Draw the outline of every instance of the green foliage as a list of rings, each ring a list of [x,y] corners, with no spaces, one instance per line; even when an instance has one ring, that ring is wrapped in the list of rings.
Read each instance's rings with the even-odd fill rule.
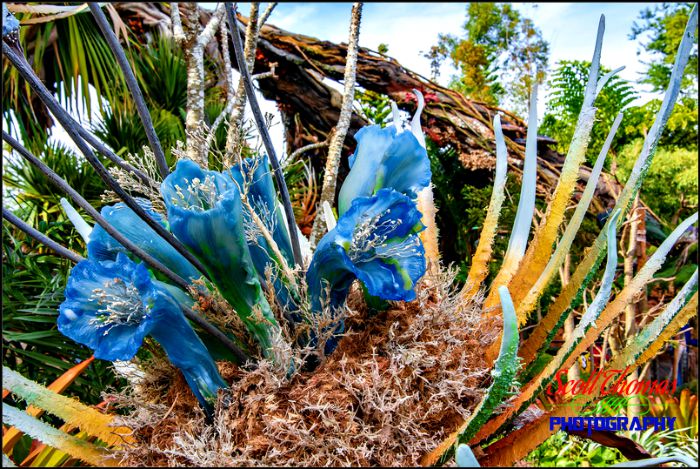
[[[582,108],[585,89],[590,69],[591,63],[586,61],[560,61],[549,82],[550,92],[546,107],[546,112],[538,131],[559,141],[556,149],[561,153],[566,153],[573,136],[579,114]],[[632,86],[624,79],[614,76],[609,80],[596,99],[594,105],[597,109],[596,116],[596,124],[592,129],[587,159],[592,165],[595,161],[615,118],[619,112],[637,98]],[[612,148],[616,147],[621,136],[619,131],[613,143]],[[611,71],[601,66],[601,76]],[[653,118],[645,122],[653,122]]]
[[[592,441],[569,435],[561,430],[553,435],[540,446],[530,453],[526,460],[535,466],[554,467],[580,467],[585,464],[596,467],[607,466],[628,460],[616,449],[606,447]]]
[[[639,15],[640,25],[635,21],[629,39],[647,39],[646,43],[641,44],[644,49],[653,55],[653,59],[647,63],[647,69],[641,82],[652,86],[653,91],[663,91],[668,84],[676,54],[686,26],[693,3],[664,3],[653,8],[649,7],[643,10]],[[697,32],[696,30],[694,47],[684,73],[681,92],[687,96],[696,96],[698,88],[698,63]]]
[[[662,133],[659,143],[659,147],[675,147],[697,149],[698,117],[698,104],[697,99],[690,97],[682,97],[676,104]],[[619,134],[617,143],[619,146],[628,144],[637,139],[644,139],[654,121],[654,117],[661,107],[661,100],[654,99],[641,106],[630,107],[626,110]]]
[[[439,66],[448,56],[460,71],[460,75],[453,78],[450,86],[473,99],[490,104],[499,104],[506,97],[513,110],[525,114],[527,110],[527,102],[535,70],[538,69],[538,81],[542,79],[548,63],[549,45],[531,20],[522,16],[512,5],[501,3],[470,3],[467,9],[467,19],[463,27],[465,35],[461,38],[447,34],[440,34],[437,46],[433,46],[424,56],[430,59],[434,77],[438,75]]]
[[[652,428],[642,432],[631,432],[630,438],[639,444],[655,457],[664,457],[683,456],[687,458],[698,459],[698,441],[697,436],[692,437],[685,428],[680,428],[658,432]]]
[[[362,90],[355,88],[355,98],[360,104],[360,110],[366,119],[376,124],[385,124],[387,119],[391,114],[390,99],[385,95],[368,90]]]
[[[158,107],[184,119],[184,114],[187,96],[187,70],[182,48],[176,46],[172,38],[159,36],[145,46],[134,42],[127,51],[142,92],[150,107]]]
[[[434,193],[435,203],[438,208],[436,219],[440,232],[440,249],[445,263],[456,262],[460,269],[457,279],[464,281],[480,235],[480,230],[484,222],[492,191],[491,175],[485,171],[481,171],[476,174],[464,168],[452,147],[440,148],[427,138],[427,151],[431,162],[432,182],[435,188]],[[506,184],[506,190],[513,196],[504,202],[499,221],[499,226],[506,227],[508,234],[515,218],[519,194],[518,184],[513,176],[509,175]],[[499,232],[494,241],[493,261],[489,264],[490,273],[495,274],[498,270],[508,245],[508,237]],[[460,181],[460,188],[456,190],[455,181]]]
[[[158,37],[148,44],[144,45],[133,42],[127,52],[128,56],[148,104],[154,127],[159,137],[169,163],[174,163],[170,149],[175,146],[176,142],[185,140],[185,128],[184,124],[187,86],[186,77],[186,65],[182,49],[175,47],[172,39]],[[94,127],[94,134],[120,155],[128,153],[136,155],[141,154],[144,146],[149,146],[146,133],[128,89],[123,83],[115,100],[110,100],[110,107],[102,112],[101,119]]]
[[[89,116],[93,105],[87,84],[92,84],[97,92],[98,105],[103,108],[103,99],[113,102],[123,78],[112,53],[88,9],[81,13],[54,21],[20,28],[20,43],[26,52],[29,62],[50,90],[64,89],[65,104],[70,110],[77,106],[85,105]],[[12,109],[15,114],[23,136],[43,134],[52,121],[44,111],[39,99],[30,97],[30,89],[8,61],[3,61],[3,93],[9,105],[3,107],[3,118],[7,120]],[[17,13],[17,17],[20,21],[29,17],[28,13]],[[37,147],[29,148],[37,152]]]
[[[652,210],[673,226],[677,225],[677,220],[686,218],[697,209],[698,201],[698,159],[697,150],[678,148],[660,148],[651,164],[641,189],[641,197],[649,206]],[[617,159],[618,165],[618,178],[623,181],[627,179],[641,150],[643,143],[642,139],[637,139],[621,149]]]
[[[584,465],[597,466],[607,466],[628,461],[617,449],[603,446],[590,440],[569,435],[560,430],[527,456],[526,461],[536,466],[555,467],[580,467]],[[677,430],[656,432],[653,427],[643,432],[630,432],[629,437],[655,457],[664,457],[683,456],[697,459],[698,453],[698,440],[689,436],[686,432]]]
[[[42,172],[17,155],[12,157],[4,156],[3,181],[6,199],[5,204],[13,209],[17,207],[21,210],[15,213],[31,225],[35,225],[40,220],[47,223],[51,220],[63,219],[62,210],[59,204],[60,198],[65,196]],[[65,180],[82,195],[95,206],[99,204],[99,199],[103,189],[102,183],[92,167],[86,160],[78,157],[71,151],[61,144],[55,143],[49,143],[37,155],[45,164]],[[68,247],[74,249],[81,249],[69,244]]]

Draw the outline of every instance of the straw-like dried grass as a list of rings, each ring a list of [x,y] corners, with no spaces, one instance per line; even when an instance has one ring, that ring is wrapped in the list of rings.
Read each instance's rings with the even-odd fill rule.
[[[480,297],[458,309],[458,297],[452,289],[453,276],[442,272],[438,277],[424,279],[418,289],[418,299],[410,303],[392,303],[388,311],[369,317],[358,290],[354,291],[349,302],[351,313],[346,319],[347,332],[334,353],[312,372],[298,372],[288,379],[266,361],[261,361],[254,370],[244,370],[229,363],[219,362],[220,371],[232,388],[220,395],[213,424],[208,424],[181,376],[173,379],[167,389],[145,393],[150,386],[138,385],[120,399],[136,409],[126,418],[140,444],[124,450],[121,455],[127,464],[220,466],[251,465],[317,466],[326,465],[417,465],[421,456],[434,448],[467,417],[483,395],[490,379],[481,351],[494,340],[494,332],[487,333],[483,323],[477,327],[480,316]],[[147,374],[157,374],[153,365]]]

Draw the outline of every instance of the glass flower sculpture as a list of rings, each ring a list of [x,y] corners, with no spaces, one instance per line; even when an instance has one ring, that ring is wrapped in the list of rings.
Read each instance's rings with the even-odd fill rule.
[[[334,314],[343,307],[352,282],[360,280],[369,294],[385,300],[408,301],[415,299],[415,286],[427,269],[419,233],[424,229],[415,201],[416,193],[430,184],[430,166],[419,127],[417,133],[403,130],[396,115],[394,125],[383,128],[377,125],[364,128],[357,134],[358,148],[350,160],[352,169],[341,189],[338,224],[320,240],[306,273],[307,294],[302,295],[290,269],[294,261],[288,228],[278,201],[267,156],[248,158],[224,171],[207,170],[189,159],[181,159],[160,186],[168,218],[154,211],[146,199],[136,199],[150,218],[167,229],[200,261],[205,271],[200,273],[189,261],[123,202],[103,207],[100,214],[118,232],[189,283],[197,291],[203,291],[201,285],[195,288],[193,283],[204,276],[210,289],[217,291],[239,317],[266,357],[271,358],[275,339],[281,329],[265,292],[271,290],[276,301],[297,321],[302,321],[299,309],[321,314],[326,308]],[[64,303],[60,306],[59,329],[63,334],[93,349],[97,358],[108,360],[128,360],[134,357],[147,335],[162,345],[171,362],[181,370],[196,397],[208,413],[218,390],[226,387],[211,356],[182,311],[194,304],[188,293],[142,263],[136,263],[127,248],[98,225],[85,231],[88,256],[71,270]],[[324,353],[330,354],[338,343],[335,336],[325,344]],[[334,328],[335,335],[343,332],[342,318]],[[73,209],[74,224],[85,226]],[[368,171],[377,176],[371,181],[362,176]]]
[[[64,302],[59,307],[58,329],[66,336],[93,349],[96,358],[113,361],[132,359],[141,346],[145,337],[149,334],[162,346],[171,362],[181,370],[191,389],[206,411],[210,412],[218,390],[226,386],[205,346],[190,325],[181,310],[179,302],[168,286],[152,278],[144,264],[131,261],[126,254],[119,252],[114,260],[99,260],[87,259],[78,263],[72,270],[67,283]]]

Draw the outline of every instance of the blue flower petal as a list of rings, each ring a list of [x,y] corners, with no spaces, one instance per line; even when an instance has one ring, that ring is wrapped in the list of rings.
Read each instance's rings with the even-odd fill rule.
[[[270,232],[286,263],[291,266],[295,264],[287,225],[278,200],[273,182],[268,157],[264,154],[260,159],[247,158],[240,164],[234,165],[230,170],[230,175],[236,182],[238,188],[247,190],[248,200],[256,214]],[[273,251],[264,236],[259,233],[246,236],[247,242],[254,265],[261,280],[266,278],[266,269],[269,264],[275,264]],[[280,305],[291,311],[297,309],[288,288],[277,275],[273,283],[273,287]],[[248,209],[244,206],[243,215],[246,227],[255,227]]]
[[[96,358],[108,360],[129,360],[136,354],[146,335],[152,335],[162,346],[173,364],[181,369],[194,393],[209,414],[218,389],[226,386],[205,346],[186,320],[176,297],[185,298],[184,292],[177,291],[174,297],[167,285],[152,279],[144,263],[136,264],[123,253],[118,253],[115,261],[97,261],[89,259],[80,262],[72,269],[65,294],[66,299],[59,307],[58,329],[66,336],[93,349]]]
[[[198,279],[201,275],[197,269],[151,228],[132,210],[121,202],[113,205],[103,207],[101,211],[102,216],[118,231],[128,239],[183,278],[188,279]],[[94,260],[114,260],[119,252],[130,254],[125,247],[120,244],[99,225],[96,225],[91,233],[88,245],[88,257]],[[165,227],[165,222],[160,214],[152,210],[150,203],[144,199],[136,199],[152,218]]]
[[[382,161],[383,155],[390,146],[397,134],[397,129],[393,126],[382,128],[378,124],[361,128],[354,136],[357,143],[356,151],[349,158],[350,171],[341,188],[338,200],[338,210],[341,215],[345,212],[356,197],[373,195],[376,183],[372,176],[376,174]]]
[[[203,170],[190,160],[181,160],[174,171],[163,182],[161,187],[167,210],[171,231],[202,263],[221,294],[231,305],[260,343],[264,351],[268,350],[271,342],[270,327],[276,327],[277,323],[264,296],[245,238],[239,190],[231,179],[217,172]],[[253,313],[259,309],[263,317]]]
[[[383,129],[378,126],[369,126],[363,128],[354,135],[358,143],[354,156],[350,158],[351,170],[344,182],[339,194],[338,207],[341,215],[347,211],[355,198],[371,196],[383,188],[390,188],[414,198],[419,191],[429,185],[431,176],[430,163],[425,149],[411,132],[398,132],[395,126],[389,126]]]
[[[430,162],[425,148],[422,147],[414,135],[409,132],[402,132],[395,139],[385,153],[382,166],[383,173],[380,175],[384,178],[381,187],[386,188],[391,188],[412,198],[416,197],[418,192],[430,184],[431,178]]]
[[[134,264],[124,253],[118,253],[116,261],[96,261],[88,259],[80,262],[73,268],[68,279],[64,302],[59,306],[58,328],[61,333],[77,342],[85,345],[94,350],[97,358],[108,360],[127,360],[133,357],[162,312],[161,301],[166,301],[169,296],[158,293],[151,282],[149,273],[144,264]],[[121,301],[121,304],[111,305],[114,300]]]
[[[312,300],[312,308],[316,310],[325,301],[329,301],[332,307],[343,303],[352,280],[356,277],[363,281],[370,294],[387,300],[411,300],[415,298],[414,284],[424,275],[426,267],[423,247],[417,234],[425,228],[420,221],[421,215],[414,202],[404,195],[390,189],[380,189],[375,196],[358,198],[352,204],[350,208],[338,221],[337,226],[323,237],[318,246],[307,273],[307,281]],[[330,297],[325,294],[325,288],[330,288]]]
[[[211,414],[213,404],[216,400],[217,391],[222,388],[226,388],[228,384],[221,378],[215,363],[204,344],[194,331],[180,310],[168,316],[168,321],[159,321],[152,330],[151,334],[162,346],[172,364],[181,370],[189,386],[207,413]]]
[[[287,226],[280,207],[273,182],[271,169],[267,155],[263,155],[260,159],[247,158],[240,164],[234,165],[230,170],[230,175],[237,183],[239,188],[247,187],[249,200],[259,217],[266,222],[266,226],[271,227],[271,233],[274,240],[289,265],[294,265],[293,252]],[[253,254],[253,247],[270,257],[269,248],[261,234],[258,238],[259,247],[256,243],[248,243]],[[256,267],[260,273],[264,273],[264,264],[260,267],[256,262]],[[246,219],[249,215],[244,211]]]

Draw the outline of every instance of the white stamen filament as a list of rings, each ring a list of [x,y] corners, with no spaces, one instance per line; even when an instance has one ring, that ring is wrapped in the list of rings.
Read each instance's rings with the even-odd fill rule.
[[[176,196],[172,198],[171,202],[175,205],[188,209],[198,211],[206,211],[211,209],[223,199],[223,194],[219,193],[212,175],[206,175],[203,182],[198,178],[194,178],[189,182],[185,179],[187,184],[184,191],[179,185],[175,184]]]
[[[348,251],[348,255],[353,262],[367,262],[377,259],[395,258],[404,256],[417,254],[420,241],[418,236],[410,236],[404,241],[397,243],[387,243],[395,231],[404,221],[390,218],[380,221],[381,218],[390,213],[390,208],[385,211],[372,217],[365,217],[358,223],[353,231],[352,239]]]
[[[112,280],[104,282],[104,288],[95,288],[89,299],[91,301],[96,301],[102,307],[97,310],[95,317],[89,320],[89,324],[99,326],[109,326],[104,330],[103,335],[107,335],[112,328],[117,326],[139,324],[147,315],[150,309],[143,304],[138,289],[132,284],[127,285],[121,278],[116,278]]]

